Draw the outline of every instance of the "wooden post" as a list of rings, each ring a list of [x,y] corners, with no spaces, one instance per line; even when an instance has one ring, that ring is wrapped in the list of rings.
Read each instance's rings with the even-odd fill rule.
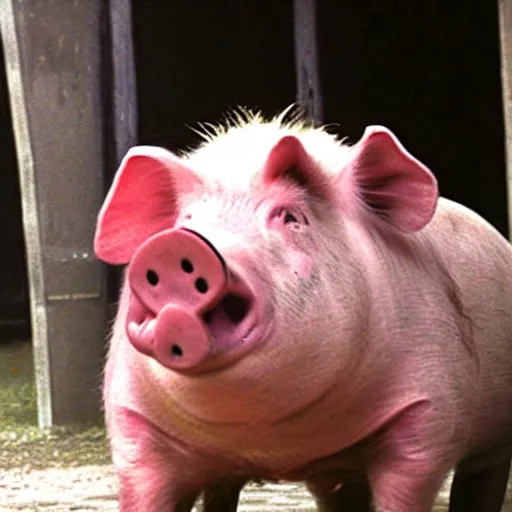
[[[132,27],[131,0],[110,0],[110,23],[112,38],[113,84],[113,103],[114,119],[112,124],[114,129],[113,138],[115,147],[114,164],[116,168],[130,147],[136,144],[138,138],[136,84],[134,53],[132,37]]]
[[[48,2],[0,0],[0,25],[4,51],[20,176],[24,230],[27,253],[39,426],[97,422],[101,417],[101,379],[105,348],[106,316],[104,267],[93,257],[92,241],[97,213],[103,199],[104,143],[102,80],[105,72],[101,60],[103,1],[70,2],[62,0]]]
[[[109,21],[111,43],[108,49],[108,56],[111,61],[112,71],[111,82],[107,94],[109,98],[108,103],[113,106],[109,109],[108,138],[111,142],[107,147],[107,167],[104,182],[106,191],[110,187],[114,173],[128,149],[138,142],[138,118],[135,64],[132,34],[132,9],[131,0],[110,0]],[[110,267],[106,268],[108,280],[108,316],[109,322],[113,320],[117,312],[120,285],[123,277],[123,267]]]
[[[501,47],[501,68],[502,82],[503,108],[505,131],[505,141],[507,188],[508,216],[508,223],[509,239],[512,240],[512,0],[498,0],[499,6],[500,39]]]
[[[315,0],[294,0],[294,21],[297,91],[297,102],[304,110],[306,114],[318,124],[322,123],[323,112],[319,73],[317,42],[316,31],[316,21]]]

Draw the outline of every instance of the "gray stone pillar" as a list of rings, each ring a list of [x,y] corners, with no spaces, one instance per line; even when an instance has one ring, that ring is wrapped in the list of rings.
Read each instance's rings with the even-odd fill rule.
[[[106,2],[99,0],[73,2],[66,0],[24,1],[0,0],[0,26],[4,49],[20,176],[24,230],[26,243],[37,394],[39,426],[96,422],[101,418],[101,377],[104,358],[106,333],[105,268],[93,257],[92,242],[97,213],[103,199],[104,181],[104,135],[102,81],[108,69],[103,66],[101,47],[104,38],[101,22]]]

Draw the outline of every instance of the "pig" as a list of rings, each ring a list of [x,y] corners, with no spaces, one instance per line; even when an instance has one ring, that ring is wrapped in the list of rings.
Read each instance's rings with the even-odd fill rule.
[[[435,174],[409,153],[389,129],[370,125],[354,145],[298,116],[267,118],[249,111],[238,111],[218,126],[208,125],[198,146],[179,155],[157,146],[134,146],[124,156],[98,216],[94,242],[95,255],[106,263],[126,266],[117,315],[113,326],[104,378],[104,408],[113,461],[119,476],[120,511],[189,512],[202,492],[206,512],[236,511],[240,490],[250,480],[305,482],[323,512],[430,512],[445,476],[455,469],[449,511],[498,512],[504,499],[512,451],[512,249],[504,237],[478,214],[439,195]]]

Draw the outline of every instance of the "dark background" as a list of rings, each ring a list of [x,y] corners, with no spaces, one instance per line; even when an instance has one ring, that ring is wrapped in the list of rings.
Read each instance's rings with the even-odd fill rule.
[[[507,230],[506,188],[497,2],[485,0],[466,2],[451,0],[384,1],[380,0],[317,0],[317,29],[320,77],[325,123],[336,124],[333,130],[355,142],[368,124],[382,124],[393,130],[408,150],[430,167],[438,178],[442,195],[461,202],[480,213],[506,236]],[[161,145],[176,150],[198,143],[198,137],[189,129],[199,121],[218,121],[227,109],[239,105],[261,109],[266,115],[273,115],[295,101],[296,91],[292,0],[271,2],[234,0],[191,2],[165,2],[161,0],[133,0],[133,25],[139,109],[139,143]],[[17,167],[3,62],[0,57],[0,153],[2,160],[0,176],[0,328],[27,329],[29,316],[27,282]]]

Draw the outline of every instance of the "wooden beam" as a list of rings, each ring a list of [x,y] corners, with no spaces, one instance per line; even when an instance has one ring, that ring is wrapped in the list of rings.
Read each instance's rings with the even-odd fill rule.
[[[512,240],[512,0],[498,0],[499,6],[500,41],[501,47],[501,68],[502,84],[503,108],[505,131],[505,144],[507,181],[508,223],[509,239]]]
[[[113,104],[114,118],[113,122],[114,132],[113,136],[115,144],[115,163],[116,167],[130,147],[136,144],[138,139],[138,126],[135,65],[132,32],[132,25],[131,0],[110,0],[110,27],[112,36],[113,90]]]
[[[323,117],[323,109],[319,73],[318,55],[316,31],[316,19],[315,0],[294,0],[294,22],[297,92],[297,102],[303,109],[308,116],[314,120],[316,124],[321,124]]]

